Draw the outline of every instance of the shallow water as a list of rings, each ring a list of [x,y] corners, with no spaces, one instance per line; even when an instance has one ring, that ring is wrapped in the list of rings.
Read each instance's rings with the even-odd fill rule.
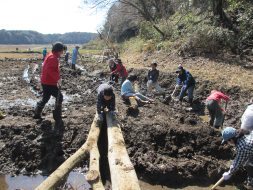
[[[27,176],[21,175],[14,177],[9,176],[11,175],[0,175],[0,190],[15,190],[19,189],[26,190],[34,190],[42,181],[46,179],[46,177],[44,176],[39,175],[33,176]],[[85,179],[85,175],[79,172],[71,172],[69,175],[67,180],[65,184],[65,188],[63,189],[70,189],[72,188],[76,190],[89,190],[90,186]],[[187,190],[210,190],[212,186],[206,187],[194,186],[190,186],[182,188],[171,188],[159,185],[152,185],[143,181],[139,181],[140,186],[142,190],[174,190],[178,189]],[[222,187],[218,187],[217,190],[236,190],[236,188],[231,186],[226,186]]]
[[[18,189],[27,190],[34,190],[42,181],[46,179],[46,176],[37,175],[35,176],[27,176],[21,175],[14,177],[9,176],[11,175],[0,175],[0,190],[14,190]],[[87,190],[91,187],[90,186],[85,179],[84,174],[77,172],[71,172],[68,177],[67,182],[66,180],[65,186],[71,187],[76,190]]]

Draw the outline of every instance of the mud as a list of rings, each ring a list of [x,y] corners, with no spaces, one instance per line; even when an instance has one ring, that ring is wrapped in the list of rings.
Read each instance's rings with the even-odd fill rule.
[[[128,106],[117,96],[118,118],[121,124],[128,152],[140,179],[155,184],[165,185],[171,187],[182,187],[199,184],[210,184],[216,181],[229,166],[229,160],[233,157],[234,153],[230,147],[221,145],[220,131],[212,128],[208,124],[203,118],[206,114],[203,101],[212,89],[220,89],[229,94],[233,100],[229,104],[224,126],[239,127],[240,118],[252,93],[247,91],[243,91],[237,86],[230,88],[218,86],[209,81],[201,81],[197,80],[193,110],[189,111],[187,102],[180,104],[172,100],[166,102],[159,96],[154,97],[156,101],[152,104],[139,107],[139,112],[134,114],[128,111]],[[105,73],[107,69],[105,64],[86,62],[81,65],[83,69],[72,70],[65,66],[61,66],[62,84],[62,89],[65,93],[65,97],[72,97],[63,103],[64,114],[68,117],[63,119],[64,125],[64,133],[58,136],[54,131],[54,121],[52,116],[53,104],[47,105],[43,112],[44,119],[40,121],[32,118],[35,103],[42,97],[36,97],[41,91],[38,80],[40,71],[36,69],[34,80],[22,80],[23,73],[29,63],[23,61],[10,59],[0,62],[0,109],[6,113],[7,117],[0,121],[0,173],[15,175],[21,174],[30,175],[39,173],[45,175],[49,174],[80,147],[85,141],[96,110],[96,89],[100,83],[110,78]],[[168,94],[173,91],[175,83],[175,74],[162,72],[160,77],[162,85],[166,90]],[[147,70],[141,70],[129,69],[138,74],[141,91],[145,92]],[[238,175],[242,176],[239,181],[243,181],[245,176],[242,170]],[[119,95],[119,86],[115,85],[117,95]],[[81,165],[87,165],[87,161]]]

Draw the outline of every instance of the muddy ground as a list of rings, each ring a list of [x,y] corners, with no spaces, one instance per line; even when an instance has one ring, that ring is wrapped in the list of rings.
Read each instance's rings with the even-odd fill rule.
[[[234,153],[230,147],[221,145],[221,138],[220,131],[212,128],[208,124],[203,102],[212,88],[218,88],[231,96],[232,100],[228,105],[228,109],[224,126],[240,127],[240,118],[248,101],[252,96],[252,92],[242,90],[239,86],[232,87],[220,86],[209,81],[200,81],[196,77],[197,81],[193,111],[187,111],[188,106],[185,101],[182,105],[173,101],[164,102],[161,96],[155,96],[156,103],[139,107],[139,112],[129,112],[128,107],[121,99],[117,98],[118,119],[122,125],[122,129],[129,155],[140,178],[150,183],[167,185],[171,187],[186,186],[190,184],[210,184],[217,180],[228,167]],[[0,173],[5,174],[32,174],[41,173],[46,175],[51,172],[78,149],[85,141],[95,113],[96,94],[95,90],[102,81],[107,81],[110,77],[104,73],[107,69],[106,64],[87,61],[81,64],[86,71],[78,69],[74,72],[67,66],[61,65],[62,79],[62,89],[64,93],[63,114],[67,116],[63,120],[65,129],[63,135],[56,135],[54,131],[54,122],[52,115],[54,100],[47,105],[43,112],[43,121],[32,119],[34,106],[40,98],[39,69],[35,72],[33,83],[27,83],[23,77],[24,70],[30,65],[29,72],[31,77],[34,60],[0,60],[0,109],[8,115],[0,121]],[[161,86],[165,88],[168,94],[172,92],[175,84],[175,74],[161,72],[160,80]],[[141,91],[145,92],[147,70],[128,68],[131,72],[139,74],[139,82]],[[242,176],[239,181],[245,180],[242,170],[238,175]],[[117,95],[119,95],[119,86],[115,85]]]

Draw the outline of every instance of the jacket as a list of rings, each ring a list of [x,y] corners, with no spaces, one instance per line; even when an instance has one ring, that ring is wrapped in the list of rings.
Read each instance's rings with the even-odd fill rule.
[[[59,57],[57,55],[51,52],[46,57],[43,64],[41,76],[41,83],[47,85],[52,85],[56,86],[58,81],[60,78],[59,59],[58,61]]]
[[[246,135],[242,137],[239,139],[238,140],[236,144],[236,156],[231,166],[230,167],[230,171],[228,171],[232,174],[247,162],[248,159],[253,157],[253,132],[252,132],[248,135]]]
[[[120,63],[117,63],[116,65],[116,69],[111,73],[114,74],[119,74],[120,77],[127,77],[128,75],[128,73],[124,65]]]
[[[182,84],[186,86],[186,87],[195,86],[195,80],[192,76],[190,72],[183,69],[183,73],[182,74],[178,76],[177,80],[177,84],[180,85]]]
[[[149,70],[148,75],[148,80],[150,80],[154,83],[157,82],[159,75],[159,70],[156,69],[152,70],[153,69]]]
[[[128,93],[134,93],[134,90],[131,82],[127,79],[127,80],[124,81],[121,88],[121,95],[124,95]]]
[[[221,99],[225,99],[223,100],[228,101],[229,99],[229,97],[221,92],[214,90],[213,90],[209,96],[208,95],[207,100],[216,100],[219,104],[221,100]]]
[[[114,111],[115,109],[115,94],[113,94],[111,99],[109,100],[105,100],[104,97],[104,90],[108,88],[112,88],[113,87],[109,85],[105,83],[106,84],[102,84],[98,87],[97,92],[98,92],[97,99],[97,113],[100,114],[101,114],[101,113],[106,106],[110,111]]]

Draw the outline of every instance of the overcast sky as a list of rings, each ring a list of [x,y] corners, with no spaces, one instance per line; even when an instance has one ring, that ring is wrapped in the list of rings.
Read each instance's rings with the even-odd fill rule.
[[[82,0],[19,0],[0,0],[0,29],[13,30],[32,30],[37,31],[44,34],[53,33],[80,32],[96,32],[97,29],[102,26],[106,16],[106,11],[101,11],[101,9],[98,13],[95,9],[91,9],[90,6],[84,4]]]

